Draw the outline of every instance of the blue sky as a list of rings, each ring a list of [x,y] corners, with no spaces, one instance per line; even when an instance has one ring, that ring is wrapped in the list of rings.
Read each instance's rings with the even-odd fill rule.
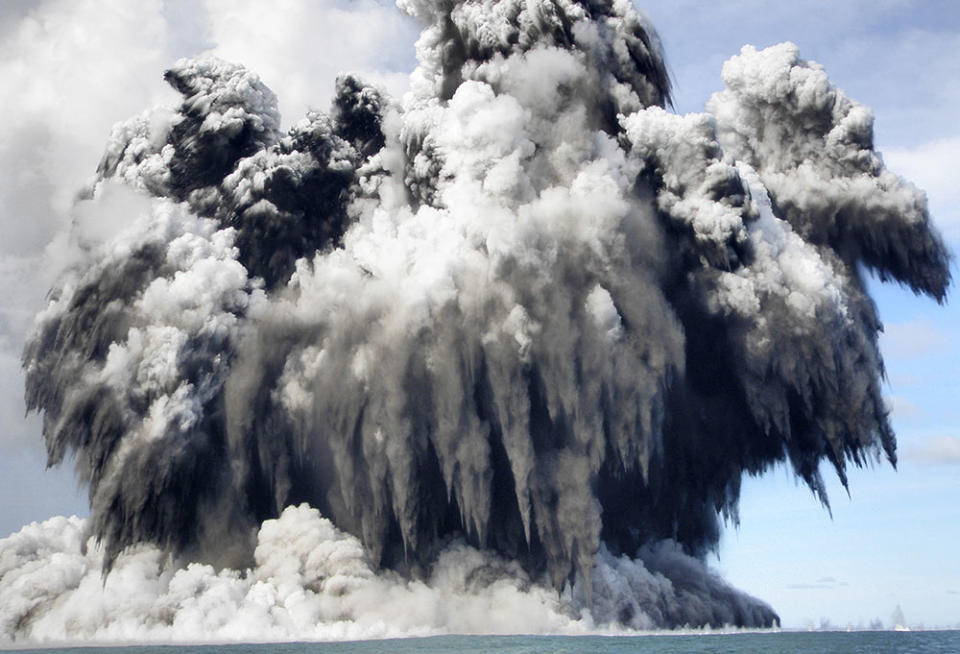
[[[365,14],[352,19],[331,2],[317,2],[304,9],[291,0],[269,23],[251,21],[252,4],[209,0],[207,9],[188,2],[153,1],[103,10],[103,3],[58,1],[0,4],[0,96],[24,98],[7,110],[10,129],[0,139],[0,220],[6,237],[0,247],[0,268],[11,282],[0,290],[0,486],[0,536],[55,514],[86,513],[86,503],[69,467],[45,472],[38,418],[23,419],[22,383],[17,364],[23,334],[53,274],[44,264],[47,244],[68,220],[71,194],[95,168],[110,125],[169,97],[159,77],[174,58],[210,49],[256,69],[279,95],[289,119],[302,115],[304,104],[325,105],[338,68],[360,69],[396,91],[403,88],[404,71],[412,67],[413,27],[372,1],[360,3]],[[783,468],[744,483],[740,529],[728,529],[714,564],[732,583],[769,601],[780,613],[786,626],[801,627],[827,619],[839,626],[889,619],[898,604],[911,624],[960,625],[960,381],[959,311],[953,292],[944,307],[899,287],[870,282],[886,331],[882,341],[888,369],[888,391],[902,456],[896,473],[886,463],[851,473],[849,496],[827,469],[833,517]],[[677,112],[699,111],[712,91],[721,90],[721,64],[747,43],[762,47],[791,39],[805,58],[820,61],[836,84],[876,112],[876,142],[890,167],[928,191],[931,209],[953,252],[960,251],[960,2],[866,0],[790,2],[664,0],[640,3],[660,31],[676,87]],[[304,65],[290,68],[292,57]]]

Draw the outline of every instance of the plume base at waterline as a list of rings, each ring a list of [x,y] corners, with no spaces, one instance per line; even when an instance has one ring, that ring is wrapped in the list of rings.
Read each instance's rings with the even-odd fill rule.
[[[594,568],[589,604],[584,589],[576,584],[559,592],[529,577],[517,563],[453,540],[441,552],[428,578],[414,581],[389,571],[376,571],[359,540],[341,532],[315,510],[304,505],[286,508],[278,519],[265,521],[258,532],[254,567],[245,570],[215,569],[208,564],[177,562],[153,545],[133,546],[118,556],[109,575],[102,576],[103,550],[92,540],[85,544],[83,519],[57,518],[32,524],[0,542],[0,643],[82,642],[86,644],[136,642],[257,642],[307,640],[350,640],[462,633],[491,634],[522,633],[563,634],[622,633],[689,625],[774,625],[777,618],[768,606],[729,587],[701,562],[682,554],[674,544],[664,543],[648,547],[636,561],[601,551]]]

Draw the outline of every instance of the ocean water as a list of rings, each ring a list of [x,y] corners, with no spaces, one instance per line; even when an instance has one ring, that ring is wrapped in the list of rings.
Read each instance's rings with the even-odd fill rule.
[[[328,643],[309,643],[95,647],[81,647],[17,650],[32,654],[93,654],[100,652],[115,654],[401,654],[409,653],[438,654],[454,653],[464,654],[755,654],[960,654],[960,631],[882,632],[780,632],[682,635],[649,635],[625,637],[467,636],[446,636],[426,638]]]

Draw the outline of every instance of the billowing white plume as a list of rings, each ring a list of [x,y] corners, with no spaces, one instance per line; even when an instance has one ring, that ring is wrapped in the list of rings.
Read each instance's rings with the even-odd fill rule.
[[[629,630],[650,630],[671,619],[679,624],[731,623],[757,610],[701,563],[665,541],[645,549],[642,559],[617,558],[602,549],[593,571],[592,593],[597,599],[592,610],[582,610],[573,598],[585,591],[577,585],[560,593],[534,583],[518,563],[454,540],[437,558],[428,577],[411,581],[394,572],[376,570],[359,540],[340,531],[313,509],[304,505],[286,508],[278,519],[266,520],[259,530],[252,568],[240,571],[175,560],[153,545],[140,544],[119,554],[108,577],[102,577],[103,551],[91,540],[84,550],[85,526],[78,518],[57,518],[29,525],[4,541],[0,567],[0,642],[143,642],[347,640],[459,633],[620,633]],[[672,582],[663,572],[671,571],[680,583]]]

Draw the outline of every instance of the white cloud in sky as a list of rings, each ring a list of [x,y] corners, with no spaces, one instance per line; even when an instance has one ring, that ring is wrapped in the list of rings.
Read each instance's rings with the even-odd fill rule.
[[[902,323],[886,323],[881,337],[881,350],[887,359],[921,357],[941,350],[953,340],[952,335],[926,317],[922,317]]]
[[[0,97],[4,98],[4,129],[0,135],[0,203],[5,231],[0,253],[38,253],[71,205],[76,190],[93,171],[112,124],[160,100],[165,92],[162,79],[165,26],[159,0],[132,3],[121,0],[60,1],[38,4],[0,44]]]
[[[815,582],[787,584],[787,588],[791,590],[833,590],[837,588],[844,588],[850,585],[847,581],[841,580],[833,576],[825,576],[818,578]]]
[[[215,44],[212,53],[225,59],[237,62],[256,72],[278,96],[283,124],[288,127],[302,118],[309,106],[326,111],[334,91],[334,80],[340,72],[358,73],[364,80],[383,86],[397,98],[407,89],[407,78],[415,63],[413,45],[419,33],[418,23],[402,14],[392,3],[363,0],[348,2],[341,0],[278,0],[268,3],[251,0],[206,0],[206,8],[210,19],[209,38]]]
[[[957,204],[960,200],[960,134],[924,142],[914,147],[888,149],[883,154],[888,167],[927,192],[933,210],[935,223],[950,238],[960,238],[960,212],[957,208]]]
[[[960,145],[960,134],[920,144],[910,148],[895,148],[884,152],[884,160],[891,169],[914,181],[917,185],[945,200],[960,200]]]
[[[951,465],[960,465],[960,437],[943,435],[930,438],[921,444],[907,449],[904,456],[916,461],[930,464]]]
[[[891,412],[895,418],[901,418],[914,417],[920,414],[921,410],[915,403],[903,396],[897,396],[889,395],[885,397],[887,410]]]

